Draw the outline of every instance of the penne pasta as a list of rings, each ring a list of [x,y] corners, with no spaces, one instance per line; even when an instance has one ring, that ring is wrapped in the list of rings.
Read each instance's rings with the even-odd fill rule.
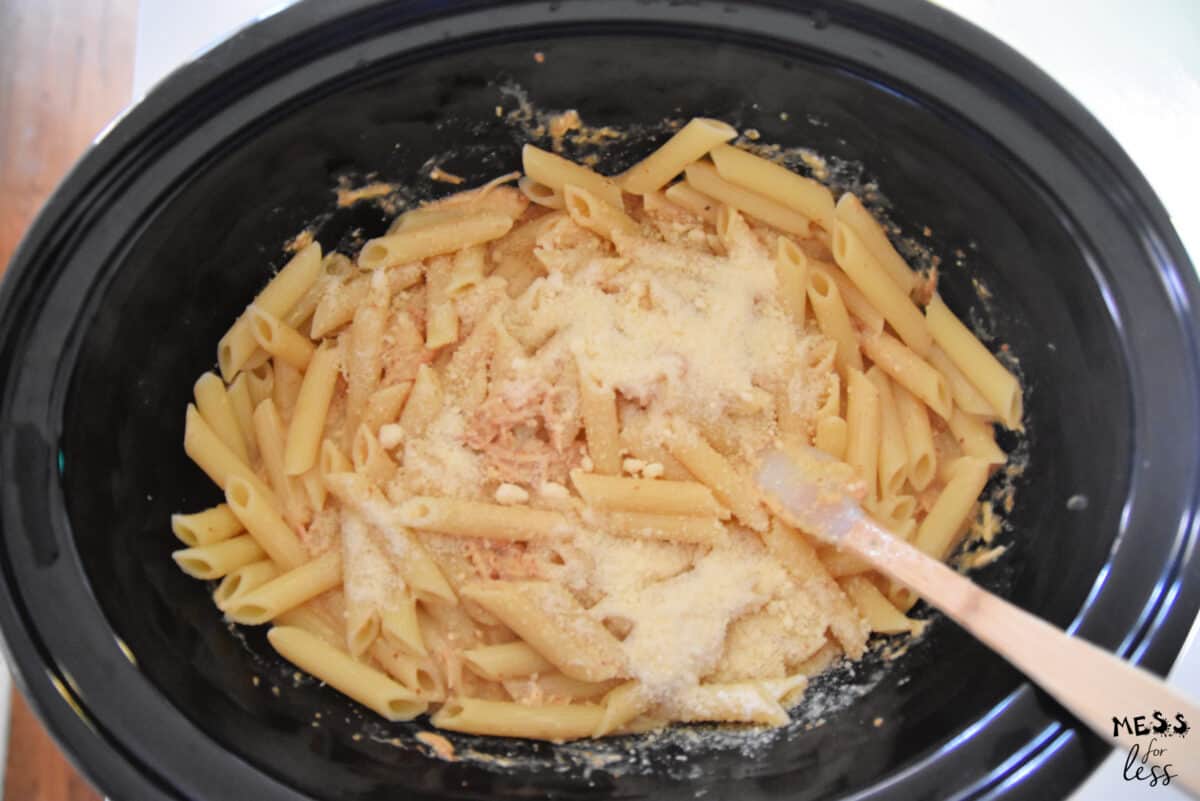
[[[450,298],[460,297],[476,287],[483,281],[487,254],[486,246],[476,245],[458,251],[454,255],[444,288],[445,295]]]
[[[172,531],[179,540],[189,547],[207,545],[229,539],[244,530],[242,524],[226,504],[221,504],[193,514],[174,514],[171,518]]]
[[[865,208],[857,196],[851,192],[846,192],[839,199],[836,206],[836,217],[838,222],[847,226],[854,234],[895,285],[906,294],[912,291],[917,281],[917,276],[891,244],[884,229]]]
[[[628,423],[621,433],[622,448],[634,458],[642,462],[654,475],[642,474],[649,478],[658,478],[677,481],[690,481],[692,477],[690,472],[664,448],[656,443],[652,443],[630,431]]]
[[[846,454],[846,448],[848,436],[848,428],[846,420],[840,417],[826,417],[817,422],[814,440],[814,446],[838,460],[843,460]]]
[[[837,344],[837,364],[843,373],[852,370],[861,371],[863,366],[857,338],[837,285],[827,273],[820,269],[815,269],[809,274],[808,295],[813,307],[813,312],[823,333],[833,339]]]
[[[744,682],[740,683],[703,685],[690,688],[682,694],[679,703],[687,710],[679,717],[684,722],[728,722],[753,723],[774,726],[785,725],[789,719],[787,713],[771,691],[758,682]]]
[[[589,506],[605,510],[673,515],[714,516],[723,520],[730,516],[730,512],[717,501],[710,488],[698,482],[657,479],[640,479],[598,475],[575,470],[570,477],[577,491]]]
[[[471,333],[453,352],[442,368],[443,382],[456,389],[446,401],[447,405],[458,409],[468,416],[477,412],[487,396],[492,379],[490,366],[495,360],[495,353],[500,327],[496,314],[492,314],[475,324]]]
[[[314,467],[297,478],[302,490],[303,499],[309,504],[312,513],[316,514],[324,509],[328,493],[324,485],[318,465]]]
[[[671,542],[714,545],[728,541],[726,529],[716,517],[706,517],[683,515],[670,515],[636,512],[612,512],[604,517],[605,530],[615,534],[630,537],[663,540]]]
[[[365,421],[366,408],[371,398],[378,390],[383,370],[383,352],[390,299],[390,290],[383,275],[377,272],[372,277],[369,295],[355,313],[349,331],[349,346],[346,351],[344,368],[346,381],[346,418],[343,429],[352,432],[357,431],[359,423],[365,423],[371,431],[377,430],[378,424],[373,426]]]
[[[954,364],[940,347],[935,344],[928,355],[928,362],[943,375],[948,385],[956,407],[969,414],[984,418],[994,418],[996,414],[991,405],[979,392],[965,375]]]
[[[321,246],[315,241],[295,255],[271,280],[258,294],[251,305],[276,317],[285,316],[317,280],[321,271]],[[218,361],[221,377],[230,382],[244,366],[258,347],[251,330],[248,312],[238,319],[218,344]]]
[[[525,507],[507,506],[450,498],[414,497],[403,503],[397,511],[397,518],[407,527],[461,536],[520,541],[563,536],[572,530],[564,515],[556,512]]]
[[[381,611],[381,631],[407,653],[420,657],[428,656],[428,652],[421,632],[415,594],[406,587],[399,597]]]
[[[431,718],[433,725],[447,730],[484,735],[515,737],[562,742],[589,737],[602,719],[603,707],[591,704],[551,704],[539,706],[527,706],[511,702],[458,697],[449,699]]]
[[[307,559],[308,555],[298,538],[260,490],[241,477],[233,477],[226,487],[226,500],[229,507],[270,558],[286,571],[301,566]]]
[[[529,200],[515,187],[506,185],[516,183],[521,176],[520,172],[512,171],[490,180],[481,186],[461,191],[426,204],[414,211],[421,212],[431,212],[439,210],[469,212],[492,211],[506,214],[515,220],[521,217],[529,207]]]
[[[995,434],[992,424],[986,420],[968,414],[956,407],[953,413],[947,422],[947,426],[958,442],[963,454],[980,459],[990,465],[1003,465],[1007,460],[1007,454],[995,443]]]
[[[924,317],[905,292],[889,279],[883,269],[859,239],[853,229],[839,222],[833,233],[833,254],[837,263],[857,288],[883,316],[904,342],[919,356],[927,354],[933,342],[929,328]]]
[[[786,237],[780,237],[777,242],[775,258],[775,271],[784,307],[796,325],[803,326],[805,322],[806,306],[809,277],[808,259],[802,250]]]
[[[716,146],[734,139],[737,135],[736,129],[722,121],[704,118],[694,118],[657,149],[622,175],[619,182],[622,189],[632,194],[645,195],[660,189],[682,172],[687,165],[703,157]]]
[[[931,365],[899,341],[887,334],[878,334],[861,337],[860,343],[864,353],[897,384],[903,387],[926,404],[929,409],[944,419],[949,419],[953,409],[953,400],[945,380]]]
[[[571,219],[579,225],[609,240],[614,240],[618,235],[635,236],[639,233],[639,227],[635,221],[618,208],[604,203],[586,190],[568,183],[563,191],[564,206]]]
[[[351,447],[351,461],[353,470],[376,484],[386,484],[396,473],[397,465],[388,455],[375,435],[364,425],[360,425],[356,433]]]
[[[999,419],[1009,429],[1022,430],[1022,398],[1019,382],[946,306],[939,296],[935,295],[926,309],[926,315],[933,337],[952,363],[961,371],[988,402]]]
[[[209,477],[219,487],[224,489],[232,478],[236,477],[250,485],[272,504],[276,502],[272,492],[245,463],[238,458],[220,439],[204,420],[194,405],[188,404],[186,416],[184,442],[185,452]]]
[[[878,333],[883,331],[885,323],[884,317],[847,277],[844,272],[828,262],[819,262],[814,260],[814,265],[825,271],[831,280],[837,285],[838,291],[847,311],[853,319],[858,321],[862,328],[869,333]]]
[[[686,210],[708,223],[715,225],[717,218],[718,207],[722,204],[692,187],[685,181],[670,185],[663,194],[669,201]]]
[[[917,506],[916,498],[910,495],[899,495],[890,497],[882,497],[870,503],[867,507],[869,514],[899,539],[912,540],[917,528],[917,522],[914,517]]]
[[[304,378],[304,373],[297,368],[281,360],[273,363],[274,380],[273,391],[271,397],[282,420],[286,423],[291,421],[299,394]]]
[[[810,236],[810,218],[765,196],[728,181],[720,176],[714,165],[703,162],[696,162],[687,166],[684,179],[692,189],[716,200],[781,231],[801,237]]]
[[[244,372],[246,385],[250,395],[252,406],[256,406],[266,399],[273,397],[274,389],[274,373],[272,365],[268,362]]]
[[[699,479],[712,490],[713,495],[743,524],[757,531],[765,530],[768,524],[767,516],[747,478],[734,469],[727,459],[716,451],[699,435],[675,437],[667,446],[671,453]]]
[[[873,632],[888,634],[915,633],[920,627],[919,623],[908,618],[893,605],[868,578],[856,575],[842,579],[841,585],[867,622]]]
[[[773,697],[781,703],[785,703],[797,700],[807,688],[808,684],[807,676],[801,673],[797,673],[778,679],[769,679],[760,681],[759,684]]]
[[[618,210],[623,211],[623,199],[621,189],[613,180],[600,175],[589,169],[549,152],[528,144],[523,147],[522,158],[524,171],[530,179],[565,196],[565,189],[567,185],[575,186],[586,191],[596,198]]]
[[[288,476],[284,467],[285,427],[271,399],[262,402],[254,412],[253,418],[257,444],[263,467],[270,485],[281,505],[281,512],[290,525],[300,525],[306,522],[307,510],[301,487],[295,477]]]
[[[381,492],[362,476],[352,473],[339,473],[325,476],[326,483],[331,493],[343,504],[358,512],[369,524],[377,528],[383,536],[393,558],[397,560],[399,571],[407,586],[411,587],[417,598],[423,601],[455,605],[457,597],[436,565],[422,546],[405,527],[403,516],[383,497]]]
[[[598,472],[609,475],[619,475],[621,471],[621,461],[619,431],[615,394],[611,388],[602,386],[582,367],[579,367],[580,407],[589,454]]]
[[[367,426],[371,431],[378,431],[383,425],[397,421],[408,399],[413,387],[413,382],[409,381],[399,383],[380,388],[371,394],[366,403],[361,415],[362,424]]]
[[[342,581],[342,557],[339,551],[329,551],[323,555],[285,572],[226,604],[225,612],[228,618],[243,625],[260,625],[270,622],[281,614],[297,607],[340,585]]]
[[[315,464],[329,407],[338,378],[338,354],[334,348],[327,344],[317,349],[304,376],[288,431],[284,458],[285,470],[288,475],[298,475],[307,471]]]
[[[943,559],[950,555],[961,532],[967,524],[970,513],[975,507],[989,477],[988,462],[972,457],[961,457],[950,468],[950,477],[934,504],[918,528],[914,541],[916,547],[936,559]]]
[[[604,714],[590,736],[595,737],[602,737],[622,729],[634,719],[648,710],[652,704],[652,700],[641,683],[636,681],[631,681],[620,685],[605,694],[603,701]]]
[[[329,253],[323,258],[321,269],[316,279],[284,315],[273,315],[282,321],[284,325],[297,330],[307,330],[318,303],[339,270],[353,266],[343,254]]]
[[[276,359],[287,363],[298,370],[305,370],[316,348],[308,338],[282,322],[276,317],[253,305],[248,309],[250,329],[258,345],[266,352]]]
[[[386,233],[390,235],[401,231],[417,229],[438,223],[458,220],[472,211],[464,206],[448,206],[436,202],[431,204],[418,207],[405,212],[395,218]]]
[[[244,463],[250,464],[249,451],[236,416],[235,410],[224,383],[216,374],[209,372],[201,376],[194,385],[194,396],[197,409],[219,439]]]
[[[253,423],[253,413],[254,405],[246,372],[241,372],[227,388],[227,395],[247,451],[247,463],[252,464],[259,458]]]
[[[380,237],[366,242],[359,254],[358,266],[366,270],[379,270],[454,252],[463,248],[492,241],[506,234],[513,226],[513,218],[501,212],[481,211]]]
[[[460,334],[460,323],[457,311],[448,292],[448,284],[453,261],[449,256],[439,256],[430,260],[427,275],[426,312],[426,349],[437,350],[458,341]]]
[[[419,368],[399,419],[399,423],[407,435],[414,435],[423,431],[439,413],[442,407],[443,391],[436,372],[430,366],[422,364]]]
[[[274,626],[267,634],[273,648],[289,661],[390,721],[409,720],[424,712],[428,705],[413,692],[401,686],[382,673],[359,662],[330,646],[319,638],[300,628],[289,626]]]
[[[231,603],[270,580],[278,576],[278,569],[274,563],[269,560],[264,559],[246,564],[233,570],[225,576],[214,592],[213,599],[217,608],[223,611]]]
[[[314,339],[326,337],[352,321],[357,309],[366,301],[370,294],[371,276],[361,275],[341,283],[332,284],[320,298],[312,316],[309,333]],[[419,280],[422,274],[418,265],[417,276]],[[393,268],[397,270],[404,268]]]
[[[346,606],[346,638],[344,646],[354,658],[361,658],[375,642],[381,631],[381,611],[388,606],[397,581],[383,548],[375,542],[365,522],[353,511],[344,510],[340,513],[342,577]]]
[[[506,287],[506,292],[510,297],[515,298],[523,294],[544,272],[535,259],[530,253],[526,258],[515,258],[503,262],[493,271],[492,275],[505,281]]]
[[[299,628],[339,651],[345,648],[344,626],[338,624],[342,615],[332,612],[318,598],[281,614],[273,621],[276,626],[287,626]]]
[[[713,149],[711,157],[717,171],[723,179],[763,195],[811,220],[828,232],[832,232],[834,221],[834,204],[832,195],[829,189],[815,180],[794,173],[782,166],[730,145],[722,145]]]
[[[466,665],[484,679],[499,682],[552,671],[554,666],[525,642],[516,642],[478,647],[464,651],[463,655]]]
[[[878,461],[878,484],[880,497],[893,497],[899,495],[908,477],[908,461],[907,447],[891,382],[885,373],[876,366],[867,371],[866,376],[874,385],[878,393],[880,406],[880,431]]]
[[[936,473],[937,460],[928,413],[923,403],[917,399],[901,384],[893,383],[892,389],[902,433],[904,437],[908,462],[908,480],[915,490],[923,490],[930,484]]]
[[[431,660],[419,658],[390,647],[384,642],[378,641],[371,646],[371,656],[387,674],[407,689],[428,702],[437,702],[444,701],[446,697],[446,689],[437,670]]]
[[[752,259],[765,259],[766,255],[761,240],[751,229],[749,224],[738,210],[728,205],[722,205],[718,210],[715,228],[719,240],[729,258],[737,263]]]
[[[351,462],[331,440],[326,439],[322,442],[318,467],[323,480],[327,481],[332,474],[347,473],[353,470],[353,466]]]
[[[548,673],[532,675],[527,677],[507,680],[501,683],[505,690],[513,700],[519,703],[555,703],[577,701],[586,701],[598,699],[610,692],[618,684],[617,680],[601,682],[586,682],[571,678],[551,668]]]
[[[205,580],[211,580],[223,577],[235,570],[263,558],[264,553],[254,538],[249,535],[240,535],[229,539],[173,552],[172,557],[178,566],[186,573],[194,578]]]
[[[523,176],[518,183],[519,190],[533,203],[552,209],[563,209],[565,204],[562,192],[540,183],[527,176]]]
[[[879,495],[878,476],[879,444],[881,433],[881,405],[878,388],[860,372],[851,369],[847,384],[847,437],[845,453],[845,461],[855,468],[857,475],[864,483],[867,489],[866,498],[873,499]]]
[[[257,346],[243,366],[243,372],[255,369],[267,363],[271,360],[271,356],[267,352]]]
[[[587,614],[581,605],[561,584],[545,581],[490,581],[465,586],[461,589],[464,596],[480,604],[511,629],[534,650],[567,676],[583,681],[598,682],[622,676],[625,666],[625,658],[619,642],[602,624]]]

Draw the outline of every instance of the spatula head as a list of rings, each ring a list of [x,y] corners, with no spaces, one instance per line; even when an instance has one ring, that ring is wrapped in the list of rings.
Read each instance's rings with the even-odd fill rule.
[[[865,491],[865,486],[858,480],[852,467],[814,448],[803,447],[786,453],[780,450],[767,451],[762,454],[755,478],[765,503],[786,522],[813,536],[836,545],[863,516],[859,502]]]

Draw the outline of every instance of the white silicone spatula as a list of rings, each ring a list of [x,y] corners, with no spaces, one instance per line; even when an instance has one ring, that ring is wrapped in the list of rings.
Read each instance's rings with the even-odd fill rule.
[[[1107,741],[1114,741],[1114,714],[1125,718],[1133,709],[1149,717],[1157,709],[1174,724],[1181,714],[1189,727],[1200,726],[1200,706],[1176,693],[1157,677],[1088,642],[1068,634],[979,587],[949,567],[895,537],[864,513],[844,482],[830,478],[829,458],[816,450],[790,456],[776,450],[763,455],[756,477],[765,502],[783,519],[812,536],[860,555],[878,570],[903,583],[1015,666]],[[1200,730],[1157,740],[1154,752],[1148,750],[1151,738],[1121,729],[1115,739],[1124,748],[1139,747],[1137,762],[1148,780],[1151,767],[1140,762],[1149,752],[1149,763],[1156,766],[1161,786],[1164,768],[1171,774],[1170,784],[1185,787],[1195,797],[1200,798]]]

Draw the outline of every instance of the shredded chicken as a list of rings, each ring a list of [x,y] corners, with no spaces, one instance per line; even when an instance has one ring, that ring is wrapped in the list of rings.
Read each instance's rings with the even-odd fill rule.
[[[492,480],[538,486],[547,481],[563,481],[579,452],[570,447],[578,430],[578,396],[568,389],[554,386],[542,379],[504,381],[476,411],[468,426],[466,441],[469,446],[483,455]]]
[[[524,580],[544,578],[539,561],[528,550],[525,542],[511,542],[483,539],[474,539],[464,545],[468,559],[480,577],[484,579]]]

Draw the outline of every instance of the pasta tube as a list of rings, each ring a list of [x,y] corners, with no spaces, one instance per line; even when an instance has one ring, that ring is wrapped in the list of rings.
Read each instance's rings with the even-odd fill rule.
[[[316,636],[302,629],[290,626],[274,626],[268,634],[268,639],[274,649],[290,662],[391,721],[410,720],[428,709],[426,702],[382,673],[361,663],[333,648]]]
[[[663,187],[689,164],[701,158],[716,146],[737,137],[737,130],[723,121],[704,118],[694,118],[655,151],[627,171],[620,179],[621,188],[633,194],[645,195]]]

